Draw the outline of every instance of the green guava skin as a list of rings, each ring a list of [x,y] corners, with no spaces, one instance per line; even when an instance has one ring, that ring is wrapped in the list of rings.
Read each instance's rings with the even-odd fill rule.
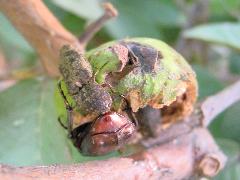
[[[121,79],[118,84],[113,87],[112,86],[113,90],[116,94],[123,95],[126,97],[131,94],[132,91],[138,92],[138,100],[140,101],[137,106],[133,108],[133,111],[137,111],[139,108],[143,107],[148,104],[154,99],[156,99],[154,103],[159,105],[154,107],[160,108],[171,103],[176,100],[177,96],[181,95],[186,89],[185,82],[191,81],[192,78],[195,78],[195,74],[189,65],[183,57],[173,49],[165,43],[159,40],[148,38],[130,38],[128,39],[120,40],[126,42],[134,42],[152,47],[159,51],[162,57],[158,59],[157,65],[154,72],[150,73],[145,73],[141,72],[137,73],[130,72]],[[118,58],[116,54],[108,50],[108,48],[119,43],[119,41],[113,41],[102,45],[95,49],[88,51],[85,55],[86,59],[90,62],[97,83],[102,84],[105,82],[105,76],[110,72],[116,72],[121,63]],[[117,110],[120,106],[120,102],[115,102],[115,107],[112,108]],[[161,98],[157,98],[155,97],[161,96]]]

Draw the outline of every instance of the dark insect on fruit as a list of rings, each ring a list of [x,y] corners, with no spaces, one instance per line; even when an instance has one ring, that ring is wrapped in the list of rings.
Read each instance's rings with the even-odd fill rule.
[[[65,127],[62,123],[60,119],[59,120],[60,123],[64,128],[68,129],[69,134],[69,138],[71,138],[74,144],[80,151],[84,155],[103,155],[112,151],[120,149],[123,146],[130,140],[136,129],[136,123],[134,123],[126,116],[124,116],[115,112],[108,112],[102,115],[92,122],[84,124],[74,129],[72,128],[73,122],[72,115],[73,107],[70,106],[64,93],[61,87],[61,80],[58,84],[59,90],[64,100],[68,114],[68,127]]]
[[[136,124],[128,117],[111,111],[112,99],[108,91],[104,89],[105,88],[95,82],[94,75],[93,77],[91,67],[88,63],[81,55],[78,51],[66,45],[61,51],[62,61],[59,68],[69,93],[76,103],[76,107],[88,114],[94,114],[98,117],[91,122],[81,125],[73,130],[73,112],[75,108],[72,107],[68,101],[67,98],[62,89],[62,81],[59,81],[58,86],[59,91],[64,100],[67,111],[68,127],[64,126],[59,119],[62,126],[68,129],[69,138],[71,138],[74,144],[80,151],[83,155],[102,155],[118,149],[127,144],[135,132]]]
[[[75,142],[75,146],[79,148],[83,154],[100,155],[105,154],[112,151],[117,150],[126,144],[130,139],[135,131],[135,126],[131,121],[131,120],[126,117],[115,112],[109,112],[98,118],[91,124],[88,132],[84,138],[82,139],[77,136]]]

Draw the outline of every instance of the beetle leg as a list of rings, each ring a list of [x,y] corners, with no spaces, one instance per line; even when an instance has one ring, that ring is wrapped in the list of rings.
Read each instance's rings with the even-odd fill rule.
[[[72,109],[71,110],[67,110],[67,114],[68,124],[68,137],[71,138],[72,138],[73,123],[73,120],[72,111],[73,113]]]
[[[58,81],[58,89],[64,101],[64,103],[66,107],[66,109],[72,109],[72,108],[69,103],[62,89],[61,82],[63,81],[59,80],[61,81]]]
[[[68,131],[68,135],[70,139],[72,136],[73,122],[72,111],[73,113],[73,108],[69,103],[62,89],[61,83],[61,79],[58,83],[58,88],[61,95],[64,101],[65,107],[67,111],[67,115],[68,125],[67,127]],[[60,124],[62,125],[62,123],[60,120]],[[65,127],[64,125],[63,127]]]
[[[61,126],[65,129],[68,129],[67,126],[64,125],[60,117],[58,117],[58,121]]]

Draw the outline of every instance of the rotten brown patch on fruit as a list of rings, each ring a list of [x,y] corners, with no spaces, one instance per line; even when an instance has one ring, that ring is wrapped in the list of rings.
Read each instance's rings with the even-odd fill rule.
[[[141,100],[141,96],[139,90],[133,90],[131,91],[130,91],[127,97],[128,101],[129,99],[130,105],[131,107],[133,112],[137,112],[139,108],[144,106],[145,105]]]
[[[163,57],[160,51],[157,51],[155,48],[137,43],[133,42],[124,42],[124,41],[119,44],[113,45],[112,49],[115,54],[117,54],[118,57],[120,61],[120,68],[118,72],[112,72],[107,74],[106,79],[105,79],[107,83],[111,84],[112,86],[117,85],[118,82],[128,74],[131,72],[137,75],[141,73],[152,73],[156,72],[156,67],[159,62],[159,59],[162,59]]]
[[[196,86],[197,88],[196,82],[197,84],[195,77],[191,76],[190,76],[188,81],[184,81],[186,82],[186,91],[182,95],[178,95],[176,100],[169,105],[170,106],[165,106],[161,109],[162,117],[162,123],[165,124],[171,124],[176,122],[177,121],[182,120],[186,117],[191,113],[193,109],[193,104],[195,103],[197,96],[196,97],[197,90]]]
[[[106,75],[105,79],[106,83],[108,83],[112,85],[113,86],[117,85],[122,78],[123,78],[132,71],[133,71],[134,67],[132,65],[126,64],[126,65],[122,70],[121,72],[111,72]]]
[[[141,71],[147,73],[152,73],[156,71],[156,67],[157,61],[159,57],[159,53],[155,48],[137,43],[133,42],[122,42],[123,45],[126,46],[129,51],[129,54],[130,60],[135,66],[139,66],[141,67]]]
[[[161,109],[164,105],[163,98],[163,93],[162,92],[160,93],[151,99],[148,103],[148,105],[152,107],[153,108],[157,109]]]

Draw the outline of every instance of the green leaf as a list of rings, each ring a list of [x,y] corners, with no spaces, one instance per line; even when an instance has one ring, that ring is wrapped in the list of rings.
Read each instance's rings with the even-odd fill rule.
[[[198,84],[199,88],[199,99],[202,99],[210,95],[212,95],[216,93],[222,89],[224,88],[224,86],[221,81],[217,79],[214,75],[205,68],[201,66],[197,65],[196,65],[193,67],[197,75]]]
[[[229,20],[234,20],[239,19],[240,15],[240,1],[238,0],[212,0],[210,1],[209,2],[209,6],[210,12],[209,10],[210,16],[210,21]]]
[[[53,3],[58,6],[64,9],[65,10],[72,12],[72,13],[84,18],[88,20],[93,20],[99,17],[103,14],[103,11],[101,7],[101,2],[98,0],[52,0]]]
[[[163,38],[161,30],[161,27],[178,27],[183,24],[185,20],[183,15],[176,7],[174,3],[167,1],[160,1],[154,0],[150,1],[140,0],[123,0],[119,1],[115,0],[110,1],[115,5],[119,12],[119,16],[114,20],[107,24],[107,28],[114,38],[124,38],[127,36],[132,37],[137,36],[144,37]]]
[[[9,164],[18,165],[52,164],[55,163],[69,163],[108,158],[112,156],[116,156],[118,154],[114,153],[105,156],[97,157],[92,157],[82,156],[75,147],[73,147],[72,143],[67,137],[67,132],[60,125],[57,120],[58,116],[55,101],[56,83],[51,80],[41,79],[43,80],[29,80],[23,81],[11,88],[0,94],[0,127],[1,125],[0,138],[1,143],[0,150],[0,162]],[[58,101],[57,107],[64,104]]]
[[[174,3],[166,0],[161,1],[155,0],[150,1],[140,0],[122,0],[120,1],[116,0],[112,0],[113,5],[118,9],[119,15],[118,17],[110,21],[106,24],[106,28],[111,35],[115,38],[124,38],[127,36],[142,36],[159,38],[163,38],[161,31],[161,26],[174,28],[179,27],[185,22],[185,18],[181,12],[179,11]],[[55,4],[63,9],[88,20],[95,20],[103,14],[103,11],[100,5],[102,1],[94,0],[95,1],[81,0],[77,1],[71,0],[52,0]]]
[[[66,28],[74,34],[74,35],[79,36],[80,36],[80,35],[83,31],[85,27],[85,21],[82,19],[72,14],[66,14],[64,18],[62,18],[62,23],[64,26]]]
[[[237,141],[240,143],[240,123],[239,119],[240,115],[240,101],[239,103],[235,103],[235,104],[231,106],[231,108],[226,111],[223,122],[221,124],[221,132],[222,130],[221,136],[224,137],[236,140]]]
[[[187,38],[196,39],[205,41],[210,42],[217,43],[231,47],[236,49],[240,51],[240,23],[233,23],[227,22],[225,23],[217,23],[202,25],[195,27],[186,31],[185,30],[184,36]]]
[[[65,16],[69,14],[69,13],[62,10],[63,9],[55,5],[52,1],[53,0],[43,0],[44,3],[47,7],[54,15],[54,16],[58,18],[58,20],[62,21],[63,18],[65,18]]]
[[[229,65],[230,71],[234,74],[238,74],[239,76],[240,72],[240,53],[235,53],[233,52],[230,57],[229,59],[230,63],[229,61],[230,64]]]
[[[45,164],[54,163],[63,163],[72,162],[72,158],[68,146],[66,146],[66,139],[63,132],[59,127],[57,120],[57,117],[54,104],[53,92],[54,88],[52,81],[42,80],[27,80],[19,83],[15,86],[0,94],[0,125],[2,128],[0,132],[0,139],[1,143],[0,150],[0,162],[5,163],[19,165]]]
[[[226,155],[227,155],[228,159],[227,163],[225,167],[217,176],[212,179],[216,180],[238,180],[240,176],[240,164],[239,160],[240,152],[240,144],[236,142],[229,139],[217,139],[216,138],[217,142]]]

